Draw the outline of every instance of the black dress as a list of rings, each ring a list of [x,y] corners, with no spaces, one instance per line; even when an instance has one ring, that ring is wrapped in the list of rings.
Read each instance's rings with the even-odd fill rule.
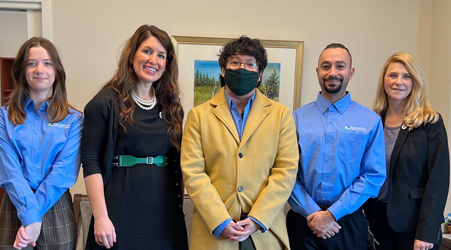
[[[170,145],[167,135],[168,124],[160,116],[160,107],[158,104],[153,110],[146,110],[136,107],[133,117],[135,125],[125,124],[126,131],[119,125],[117,139],[115,155],[131,155],[138,157],[165,155],[169,157],[167,167],[160,167],[156,165],[138,164],[132,167],[113,167],[111,177],[105,187],[105,198],[109,217],[115,228],[117,236],[117,240],[112,249],[152,249],[171,250],[188,249],[187,234],[181,202],[181,176],[179,156],[175,148]],[[86,249],[106,249],[97,245],[94,236],[92,219],[87,242]]]

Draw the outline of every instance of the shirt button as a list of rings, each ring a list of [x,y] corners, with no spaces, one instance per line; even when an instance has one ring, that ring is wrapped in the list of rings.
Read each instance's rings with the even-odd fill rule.
[[[176,183],[176,187],[177,186],[180,184]]]
[[[180,197],[180,195],[177,196]]]
[[[327,142],[331,142],[329,141],[331,140],[328,136],[327,141]]]
[[[33,151],[36,151],[38,149],[34,148],[33,147]]]
[[[322,200],[325,200],[325,197],[322,197]]]
[[[329,122],[329,124],[332,124],[332,122]]]
[[[239,158],[242,158],[243,156],[243,154],[241,152],[238,154]]]
[[[327,181],[327,178],[323,178],[323,181]]]
[[[237,192],[242,192],[243,190],[242,186],[239,186],[237,190],[239,191]]]
[[[177,173],[177,171],[174,172]]]
[[[329,161],[329,158],[326,157],[325,160],[326,162]]]
[[[182,205],[179,205],[179,207],[182,207]]]

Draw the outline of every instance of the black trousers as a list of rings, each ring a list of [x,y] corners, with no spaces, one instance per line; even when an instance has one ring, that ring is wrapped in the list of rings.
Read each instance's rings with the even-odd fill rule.
[[[368,234],[368,223],[361,210],[359,209],[351,214],[345,216],[336,222],[343,228],[339,232],[329,239],[318,238],[311,230],[308,226],[307,221],[305,217],[291,210],[287,213],[287,228],[291,250],[367,250]]]
[[[380,244],[376,249],[391,250],[412,250],[414,246],[415,236],[416,232],[399,233],[394,231],[389,224],[387,217],[387,203],[378,201],[376,203],[376,210],[374,224],[371,228],[374,234],[375,238]],[[440,249],[438,248],[440,247],[434,244],[434,250]]]

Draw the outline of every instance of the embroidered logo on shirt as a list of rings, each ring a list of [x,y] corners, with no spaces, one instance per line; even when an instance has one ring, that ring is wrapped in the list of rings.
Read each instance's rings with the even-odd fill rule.
[[[344,126],[344,129],[347,130],[359,132],[366,132],[366,128],[362,127],[345,126]]]
[[[48,123],[48,127],[54,127],[65,128],[69,128],[70,126],[70,125],[55,123]]]

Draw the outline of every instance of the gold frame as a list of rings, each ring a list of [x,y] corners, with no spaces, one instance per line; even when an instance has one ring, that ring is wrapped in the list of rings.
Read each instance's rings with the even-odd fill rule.
[[[297,41],[275,40],[260,40],[261,44],[265,47],[270,48],[282,48],[295,49],[296,53],[295,68],[293,102],[293,111],[301,106],[302,75],[303,61],[304,41]],[[175,48],[176,57],[178,54],[178,45],[181,44],[210,45],[224,45],[234,38],[225,38],[205,37],[183,36],[172,36],[171,40]]]

